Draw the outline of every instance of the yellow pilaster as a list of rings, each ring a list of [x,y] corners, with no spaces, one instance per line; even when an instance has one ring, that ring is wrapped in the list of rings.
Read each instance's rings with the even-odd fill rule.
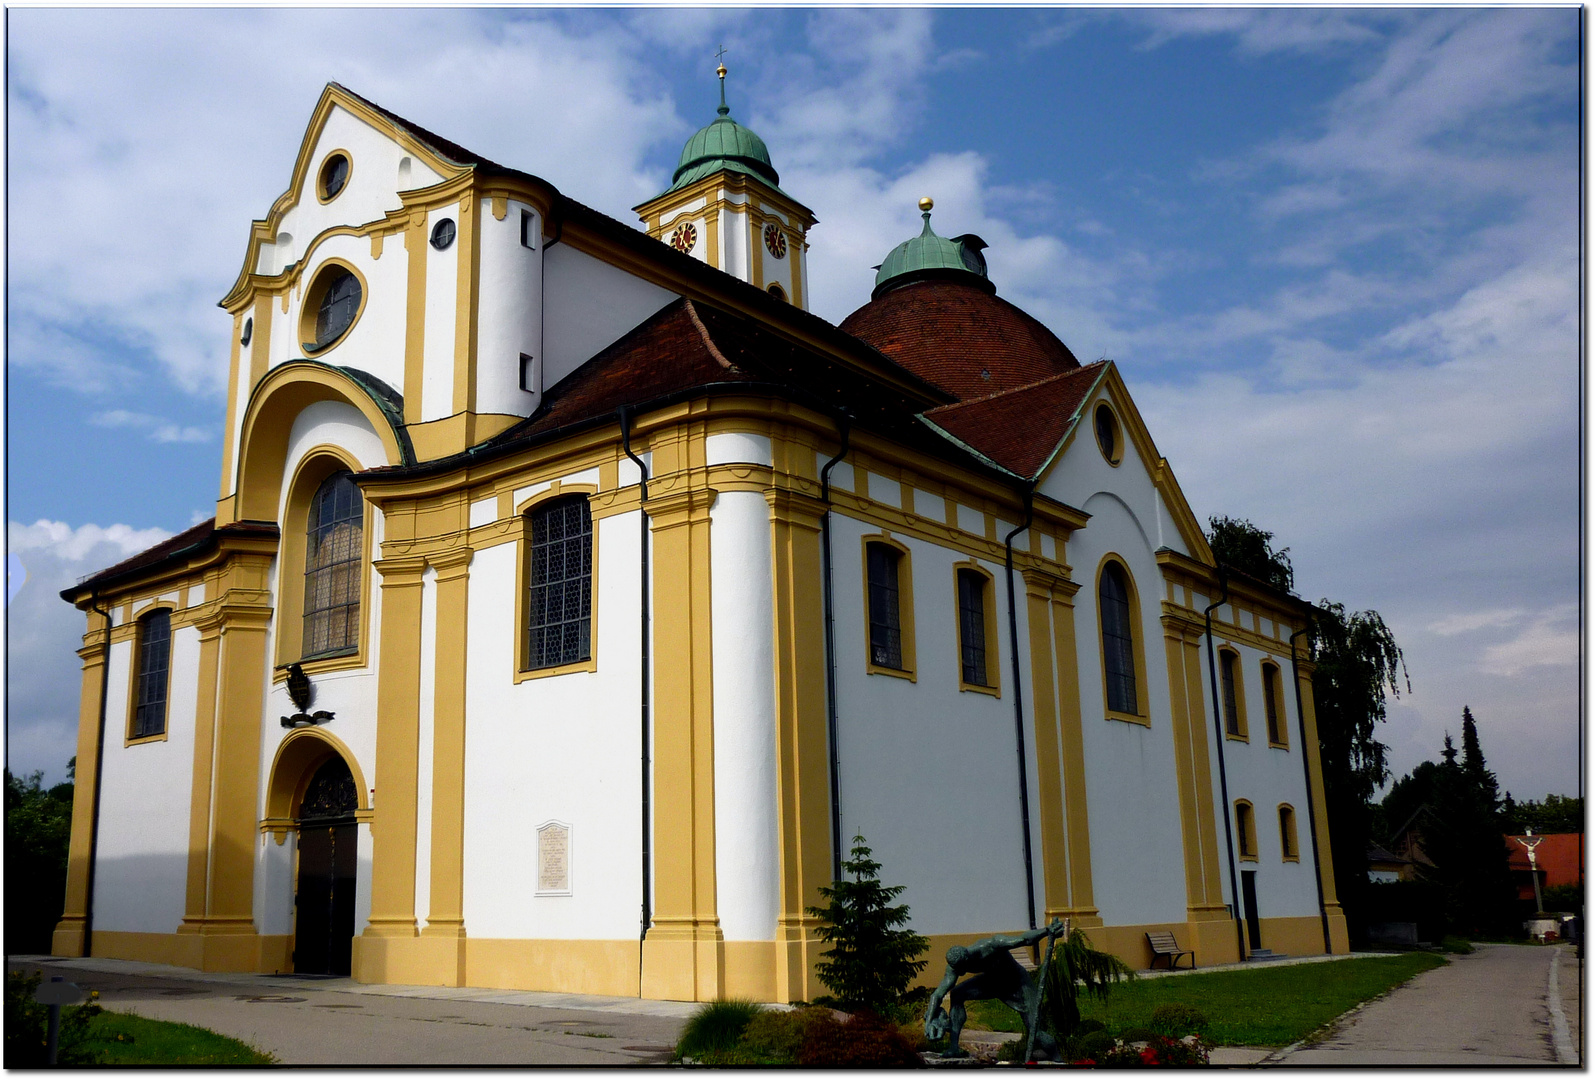
[[[463,916],[463,864],[467,646],[466,633],[469,568],[474,553],[467,547],[427,557],[436,570],[437,608],[433,745],[433,768],[430,870],[430,910],[421,945],[428,966],[445,986],[465,984],[466,933]]]
[[[353,978],[363,982],[406,982],[403,969],[416,959],[401,943],[417,938],[415,903],[421,620],[422,579],[426,563],[421,556],[378,559],[374,565],[382,579],[380,662],[378,685],[375,788],[373,799],[371,912],[366,930],[354,941]]]
[[[646,507],[652,528],[654,601],[654,912],[643,946],[641,997],[709,1001],[721,996],[724,983],[724,944],[716,909],[709,513],[717,492],[707,486],[700,424],[684,424],[670,432],[653,434],[649,442],[658,481],[652,482]]]
[[[1065,819],[1067,823],[1069,906],[1067,913],[1074,925],[1084,928],[1103,925],[1094,901],[1090,829],[1088,816],[1075,618],[1073,597],[1080,587],[1072,582],[1061,582],[1052,589],[1053,626],[1058,690],[1057,699],[1058,721],[1062,747]]]
[[[1312,681],[1313,664],[1304,662],[1298,664],[1297,674],[1300,686],[1302,720],[1306,733],[1301,752],[1307,755],[1308,768],[1317,842],[1319,879],[1323,889],[1324,911],[1329,923],[1331,952],[1338,954],[1349,951],[1349,938],[1345,918],[1336,892],[1320,755]]]
[[[777,807],[781,843],[775,984],[777,1000],[810,1000],[823,992],[813,969],[826,946],[814,933],[819,921],[804,910],[822,903],[818,888],[831,884],[830,799],[820,532],[824,504],[809,495],[773,488],[766,493],[772,521],[772,570],[777,738]]]
[[[459,451],[475,443],[473,418],[476,408],[478,306],[477,302],[480,267],[480,225],[479,202],[473,193],[467,192],[460,198],[457,237],[457,272],[453,403],[454,413],[465,418],[463,445],[451,449]]]
[[[89,904],[90,858],[96,824],[94,817],[93,792],[101,765],[99,758],[100,707],[103,681],[106,676],[109,635],[108,619],[90,610],[84,645],[78,652],[83,666],[68,864],[63,914],[52,935],[52,955],[82,957]]]
[[[214,763],[219,673],[221,618],[210,614],[196,622],[200,635],[200,657],[195,719],[195,736],[191,788],[189,837],[184,919],[178,930],[178,935],[202,935],[208,914],[210,837],[214,791]],[[195,940],[190,945],[184,966],[202,967],[202,943]]]
[[[1055,586],[1062,583],[1056,576],[1039,570],[1023,570],[1031,666],[1032,710],[1037,768],[1037,789],[1040,812],[1044,921],[1070,914],[1067,828],[1064,816],[1064,793],[1052,646],[1051,600]]]
[[[407,257],[407,280],[403,399],[404,403],[404,420],[407,425],[419,424],[422,419],[422,386],[424,367],[427,250],[426,211],[414,208],[411,213],[403,236]]]

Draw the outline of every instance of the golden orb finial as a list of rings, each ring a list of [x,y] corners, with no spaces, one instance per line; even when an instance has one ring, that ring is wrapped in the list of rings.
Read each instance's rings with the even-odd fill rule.
[[[919,199],[918,205],[921,210],[928,213],[934,206],[934,202],[932,198],[927,196]]]
[[[717,69],[717,74],[719,78],[723,80],[727,73],[727,68],[721,63]]]

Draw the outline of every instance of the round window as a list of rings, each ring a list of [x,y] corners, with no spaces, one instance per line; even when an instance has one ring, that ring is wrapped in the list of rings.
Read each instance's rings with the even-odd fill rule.
[[[329,201],[337,196],[346,185],[350,171],[350,162],[348,157],[341,152],[332,154],[325,160],[319,175],[319,195],[322,201]]]
[[[440,251],[446,249],[454,242],[456,235],[456,225],[452,219],[444,218],[438,222],[432,230],[430,242],[433,247]]]
[[[240,340],[240,345],[248,346],[252,338],[253,324],[253,320],[252,317],[246,319]]]
[[[360,281],[353,273],[341,268],[333,268],[324,277],[319,302],[316,309],[314,350],[322,350],[336,342],[350,328],[360,307],[362,296]]]
[[[1118,422],[1110,407],[1105,404],[1099,404],[1094,413],[1095,434],[1101,451],[1106,460],[1113,465],[1119,464],[1121,454],[1119,445]]]

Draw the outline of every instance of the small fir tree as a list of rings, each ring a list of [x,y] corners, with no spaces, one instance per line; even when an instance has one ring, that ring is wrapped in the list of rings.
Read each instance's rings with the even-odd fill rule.
[[[928,961],[914,959],[929,948],[927,939],[906,928],[910,920],[908,906],[890,903],[905,890],[905,886],[883,886],[877,877],[882,865],[874,861],[862,835],[854,835],[850,859],[842,865],[853,880],[838,880],[818,891],[829,902],[826,907],[809,907],[807,912],[823,921],[816,933],[830,946],[815,970],[819,979],[832,993],[838,1007],[847,1011],[868,1010],[884,1014],[891,1009]]]

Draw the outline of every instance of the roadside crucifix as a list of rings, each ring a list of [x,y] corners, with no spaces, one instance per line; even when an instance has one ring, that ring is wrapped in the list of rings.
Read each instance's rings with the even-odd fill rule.
[[[1543,841],[1544,837],[1534,837],[1531,828],[1526,830],[1526,836],[1512,838],[1525,849],[1529,861],[1536,902],[1536,914],[1544,914],[1544,908],[1537,868],[1536,848]]]

